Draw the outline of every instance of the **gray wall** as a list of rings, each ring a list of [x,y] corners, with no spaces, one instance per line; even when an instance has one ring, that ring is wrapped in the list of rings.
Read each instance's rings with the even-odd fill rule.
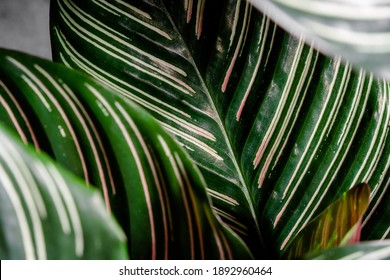
[[[28,53],[47,58],[51,58],[49,31],[49,4],[50,0],[0,0],[0,47],[23,51]]]

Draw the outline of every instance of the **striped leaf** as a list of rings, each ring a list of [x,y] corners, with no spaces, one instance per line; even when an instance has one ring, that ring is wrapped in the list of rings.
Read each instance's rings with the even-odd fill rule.
[[[389,30],[390,22],[390,4],[386,1],[360,1],[340,0],[336,1],[320,0],[248,0],[254,5],[259,8],[279,23],[282,27],[296,35],[305,37],[307,42],[310,42],[323,52],[333,55],[340,55],[358,67],[362,67],[377,74],[381,77],[388,79],[390,78],[389,56],[390,52]]]
[[[385,174],[387,181],[386,183],[387,187],[380,191],[380,193],[375,195],[379,198],[372,202],[369,213],[368,211],[365,218],[362,224],[363,228],[362,234],[362,238],[366,240],[379,240],[390,239],[390,227],[389,223],[390,217],[390,191],[388,190],[390,186],[390,178],[389,171],[386,171],[389,173]],[[390,151],[390,147],[386,150],[386,151]]]
[[[23,54],[2,50],[0,54],[0,73],[2,89],[9,95],[8,101],[3,108],[10,108],[0,119],[6,119],[22,140],[27,130],[21,127],[28,119],[40,149],[50,154],[62,165],[85,180],[87,185],[98,187],[104,197],[107,210],[113,212],[127,235],[130,257],[137,259],[216,259],[251,258],[249,252],[241,240],[216,217],[211,208],[202,177],[180,145],[175,142],[148,113],[117,93],[101,85],[92,79],[63,66]],[[27,117],[15,118],[18,107]]]
[[[107,214],[103,201],[98,191],[88,188],[77,178],[61,168],[50,159],[42,153],[37,153],[29,147],[25,147],[13,134],[2,126],[0,126],[0,253],[0,259],[127,259],[126,239],[122,231],[112,216]]]
[[[330,205],[319,215],[308,224],[291,242],[285,252],[285,256],[290,259],[300,258],[305,255],[322,251],[328,248],[336,247],[339,245],[352,244],[360,242],[362,220],[369,203],[370,189],[367,184],[359,184],[344,194],[338,199]]]
[[[168,132],[172,134],[187,151],[204,176],[214,209],[225,222],[244,239],[256,257],[277,257],[284,251],[286,246],[309,221],[350,188],[363,182],[372,185],[372,205],[380,204],[388,185],[390,105],[388,84],[363,71],[353,71],[350,64],[343,64],[340,58],[327,58],[305,44],[302,38],[296,38],[286,33],[250,5],[247,1],[161,0],[138,1],[106,0],[53,0],[51,8],[51,28],[54,59],[70,67],[84,71],[147,109]]]
[[[389,239],[384,241],[377,241],[363,242],[359,244],[344,246],[337,248],[329,249],[317,254],[311,255],[309,257],[310,259],[319,260],[390,260],[390,243]]]

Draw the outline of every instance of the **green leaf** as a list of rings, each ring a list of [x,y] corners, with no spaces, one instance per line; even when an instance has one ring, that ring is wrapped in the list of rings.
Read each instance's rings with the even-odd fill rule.
[[[14,103],[2,107],[7,108],[17,103],[29,120],[34,122],[33,129],[38,142],[42,150],[50,152],[57,161],[85,180],[88,185],[97,185],[105,198],[107,211],[112,211],[118,219],[128,238],[129,252],[130,257],[136,259],[216,259],[251,258],[249,251],[239,238],[216,217],[211,208],[202,177],[180,145],[175,142],[148,113],[120,95],[98,83],[94,80],[66,67],[20,53],[4,50],[0,52],[0,74],[3,90],[13,97],[8,99]],[[9,114],[0,118],[15,120],[14,127],[19,127],[23,119],[12,118],[13,111],[9,110]],[[18,130],[20,137],[24,130]]]
[[[390,8],[390,4],[382,1],[357,1],[341,0],[337,1],[319,0],[303,0],[299,1],[287,0],[248,0],[254,5],[259,8],[276,21],[284,28],[295,35],[305,37],[305,40],[325,53],[335,56],[342,56],[345,60],[349,61],[354,65],[359,68],[361,67],[376,74],[380,77],[390,79],[389,55],[390,51],[389,46]]]
[[[126,238],[116,221],[105,210],[105,206],[99,193],[95,190],[88,188],[77,178],[61,168],[45,155],[34,151],[20,143],[8,130],[0,125],[0,259],[127,259]]]
[[[360,241],[362,219],[364,214],[368,207],[370,194],[370,187],[366,184],[359,184],[344,194],[338,199],[330,205],[320,214],[309,223],[291,242],[286,249],[285,256],[290,259],[299,258],[305,255],[321,251],[325,249],[347,244],[352,244]]]
[[[117,7],[112,13],[100,6],[105,1],[85,2],[79,2],[84,11],[71,2],[63,2],[53,3],[52,10],[57,11],[59,18],[70,25],[64,30],[53,27],[54,43],[59,43],[67,50],[56,56],[63,56],[65,65],[77,61],[93,68],[84,70],[90,74],[102,74],[95,77],[109,85],[123,95],[138,102],[153,113],[163,127],[174,135],[181,144],[186,147],[191,155],[195,159],[212,189],[209,193],[214,200],[217,211],[225,217],[242,236],[254,235],[258,241],[257,221],[253,218],[255,214],[248,192],[242,185],[243,178],[238,177],[236,163],[232,159],[232,152],[227,145],[227,137],[223,130],[213,105],[191,59],[190,55],[186,49],[181,50],[177,48],[177,40],[181,40],[179,34],[171,31],[166,35],[164,30],[151,26],[149,21],[138,25],[134,28],[144,27],[137,36],[141,42],[136,45],[125,39],[126,35],[121,35],[104,27],[99,27],[99,23],[86,13],[92,11],[107,13],[106,21],[111,21],[109,17],[114,13],[122,14]],[[100,60],[104,65],[97,64],[95,66],[85,57],[78,54],[81,49],[76,50],[74,45],[70,45],[64,31],[71,31],[69,35],[87,39],[87,45],[93,49],[83,48],[86,52],[97,53],[103,57],[115,57],[116,61],[111,65],[120,64],[112,68],[106,59]],[[149,43],[155,42],[157,48],[161,49],[159,39],[168,45],[161,50],[165,55],[172,57],[173,63],[153,54],[146,53],[140,43]],[[156,9],[151,11],[153,15],[172,27],[166,13]],[[86,20],[86,26],[81,27],[72,19],[72,15]],[[137,8],[135,13],[142,18],[149,18]],[[110,39],[110,36],[116,36],[104,44],[96,40]],[[98,36],[94,35],[87,29],[92,27],[94,32],[100,31]],[[118,42],[118,47],[114,45],[108,49],[104,48],[113,42]],[[81,46],[84,41],[78,41],[77,46]],[[117,2],[118,6],[123,7],[123,2]],[[114,23],[119,29],[122,23]],[[176,60],[182,64],[178,69]],[[165,93],[165,97],[157,96],[161,93]],[[89,33],[93,38],[84,36]],[[124,23],[129,20],[124,16]],[[152,37],[144,38],[145,34]],[[82,35],[77,30],[84,31]],[[148,77],[152,80],[142,80]],[[109,71],[103,70],[110,67]],[[176,38],[173,42],[171,37]],[[156,66],[160,67],[162,72]]]
[[[363,71],[353,72],[350,64],[343,64],[341,60],[324,57],[298,39],[286,33],[257,11],[247,1],[190,1],[160,0],[127,2],[98,0],[54,0],[51,7],[51,28],[54,59],[70,67],[84,71],[148,110],[166,130],[174,136],[188,152],[204,176],[216,212],[248,245],[256,257],[278,257],[286,246],[309,221],[350,188],[361,182],[371,184],[373,194],[386,193],[388,177],[384,176],[389,168],[390,154],[385,152],[389,142],[390,104],[388,84]],[[373,195],[374,204],[380,203],[381,196]]]
[[[388,169],[387,174],[383,174],[384,177],[388,179],[386,184],[388,187],[374,195],[378,198],[372,200],[370,210],[366,214],[362,224],[362,239],[367,240],[379,240],[390,239],[390,227],[389,223],[390,217],[390,193],[389,189],[390,185],[390,174]],[[387,150],[385,151],[390,151],[390,146]]]
[[[309,259],[322,260],[390,260],[390,240],[385,240],[383,241],[376,241],[362,242],[362,243],[325,250],[317,254],[307,256]]]

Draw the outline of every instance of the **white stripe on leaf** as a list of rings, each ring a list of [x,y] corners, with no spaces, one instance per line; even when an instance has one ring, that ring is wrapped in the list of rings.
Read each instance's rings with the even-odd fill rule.
[[[187,13],[187,20],[186,18],[187,23],[189,23],[192,17],[193,4],[193,0],[184,0],[185,4],[184,2],[184,9]]]
[[[229,46],[229,51],[233,43],[235,36],[237,28],[238,23],[240,18],[239,16],[241,5],[241,0],[237,0],[235,4],[235,10],[233,18],[233,23],[232,23],[230,39]]]
[[[259,37],[258,48],[256,53],[257,57],[257,61],[254,69],[252,73],[251,74],[251,78],[249,84],[247,85],[245,93],[242,99],[238,110],[236,114],[236,121],[240,121],[242,113],[246,104],[247,99],[252,89],[252,87],[257,77],[257,76],[261,62],[263,58],[263,53],[265,45],[266,40],[269,33],[268,31],[269,29],[270,21],[267,17],[263,17],[262,24]]]
[[[27,207],[29,215],[31,219],[34,238],[36,248],[37,258],[43,260],[47,258],[45,239],[41,219],[41,217],[46,219],[47,212],[39,193],[38,188],[28,168],[25,164],[23,159],[16,149],[13,145],[7,145],[7,148],[3,147],[0,148],[0,156],[5,159],[7,165],[9,166],[9,170],[17,184],[22,196],[23,200]],[[42,205],[37,204],[42,202]]]
[[[69,95],[80,110],[88,125],[91,129],[94,136],[96,140],[103,157],[105,168],[103,167],[99,157],[97,160],[99,173],[100,179],[101,177],[102,186],[105,198],[108,197],[108,193],[106,193],[108,189],[107,182],[105,174],[103,170],[106,170],[108,174],[109,180],[111,187],[112,194],[116,193],[115,183],[112,174],[111,167],[109,163],[108,157],[100,136],[94,123],[85,109],[76,96],[67,84],[63,83],[62,82],[62,86],[68,95]],[[106,206],[107,208],[107,203]]]
[[[192,220],[191,213],[186,193],[185,194],[184,183],[182,177],[177,164],[176,163],[174,156],[168,145],[164,139],[161,135],[158,135],[158,139],[167,157],[172,168],[179,186],[182,200],[183,205],[184,203],[184,208],[186,216],[188,227],[188,232],[190,245],[189,246],[191,254],[191,259],[195,259],[195,251],[194,234],[192,224]]]
[[[240,205],[238,201],[231,197],[230,197],[223,193],[221,193],[211,189],[208,189],[208,191],[209,195],[219,200],[224,201],[224,202],[233,206],[238,206]]]
[[[283,196],[283,207],[279,211],[275,218],[273,225],[275,228],[280,220],[290,202],[297,190],[300,184],[296,183],[292,184],[296,179],[298,172],[301,174],[299,181],[301,181],[303,177],[302,174],[305,175],[306,171],[311,164],[305,164],[305,171],[299,172],[301,167],[308,153],[314,138],[317,135],[313,132],[308,141],[306,141],[305,148],[295,169],[284,189]],[[327,105],[329,102],[337,79],[341,61],[337,59],[333,79],[326,94],[325,100],[324,100],[321,111],[318,117],[318,120],[322,120],[326,110],[328,106]],[[309,159],[309,163],[312,161],[321,142],[322,141],[317,141],[315,149],[311,154]],[[314,132],[318,131],[319,126],[321,122],[317,121],[315,126],[312,131]],[[321,138],[325,135],[326,129],[323,129],[321,133]],[[294,186],[290,193],[286,196],[292,186]],[[347,71],[344,71],[344,75],[343,80],[345,80],[345,75]],[[340,86],[340,91],[342,88]]]
[[[150,20],[152,20],[151,15],[146,12],[138,8],[123,1],[119,0],[114,0],[118,3],[126,7],[140,15]]]
[[[219,254],[219,258],[220,260],[224,260],[225,258],[225,253],[223,247],[222,241],[219,235],[219,233],[214,223],[214,219],[216,219],[216,217],[212,216],[212,215],[208,210],[206,207],[206,205],[204,205],[204,211],[205,211],[208,222],[211,227],[213,234],[218,250]]]
[[[150,167],[152,171],[153,177],[159,196],[161,204],[162,205],[161,210],[163,214],[163,220],[166,246],[167,246],[168,238],[167,220],[165,215],[164,198],[163,198],[160,184],[154,164],[151,155],[147,146],[143,138],[136,125],[129,115],[119,102],[115,102],[116,107],[130,126],[132,131],[136,135],[137,139],[140,143],[147,158]],[[153,209],[151,201],[150,196],[149,190],[146,181],[146,177],[143,184],[143,189],[145,194],[145,198],[147,205],[150,219],[154,219]],[[155,249],[157,245],[156,243],[155,228],[154,221],[151,225],[152,239],[153,244],[152,245]],[[137,167],[143,169],[141,162],[138,158],[137,161]],[[156,252],[153,252],[152,259],[156,259]],[[132,152],[133,154],[137,153],[133,147]]]
[[[142,90],[124,81],[102,69],[98,67],[89,61],[84,57],[77,52],[67,41],[63,34],[57,29],[55,29],[57,36],[60,41],[62,46],[67,54],[77,66],[92,76],[97,77],[101,81],[107,85],[122,93],[131,99],[147,108],[153,112],[156,112],[162,115],[166,114],[171,115],[170,111],[176,112],[183,116],[187,118],[191,118],[191,115],[167,103],[166,103]],[[72,67],[62,55],[61,61],[65,63],[68,67]],[[132,89],[146,98],[141,98],[137,95],[131,92]],[[145,100],[149,99],[158,104],[158,105],[153,104]],[[168,108],[168,110],[164,110],[160,109],[160,105]],[[122,85],[122,87],[113,82],[114,81]]]
[[[286,244],[287,244],[294,232],[298,232],[307,225],[311,218],[318,208],[328,192],[331,184],[335,178],[337,174],[341,167],[340,162],[343,162],[347,154],[348,153],[344,153],[341,160],[338,157],[343,150],[341,148],[343,145],[339,147],[333,157],[333,159],[326,169],[327,169],[326,173],[323,177],[320,183],[316,189],[310,200],[306,205],[298,220],[295,222],[294,226],[290,231],[287,237],[284,241],[281,248],[282,250]],[[360,71],[359,79],[359,83],[357,87],[357,93],[354,98],[359,100],[354,101],[354,109],[353,111],[356,115],[358,108],[358,102],[361,97],[364,83],[365,79],[365,72]],[[344,144],[344,141],[349,141],[347,144],[347,151],[352,144],[352,140],[354,137],[348,139],[346,138],[347,134],[343,138],[341,144]],[[330,181],[327,185],[325,189],[322,189],[324,184],[326,180],[331,175]],[[368,91],[371,89],[372,79],[371,75],[369,82]],[[340,88],[345,88],[347,84],[347,80]],[[336,166],[336,170],[332,171],[332,174],[330,173],[335,164]],[[359,119],[361,119],[364,111],[361,111]],[[348,128],[352,128],[352,124],[351,123]],[[354,133],[356,133],[357,127],[355,127]],[[368,97],[368,94],[366,94],[366,102]],[[352,71],[348,68],[348,72]],[[307,212],[308,212],[308,216],[305,216]],[[315,202],[314,206],[311,205]],[[300,224],[303,219],[305,220]],[[342,96],[343,94],[337,94]],[[318,194],[320,197],[318,198]]]
[[[6,110],[7,114],[11,120],[12,123],[17,132],[21,139],[24,144],[28,144],[28,141],[26,136],[17,119],[14,113],[9,105],[0,94],[0,103],[5,110]]]
[[[290,71],[288,77],[281,94],[281,99],[278,103],[278,106],[266,133],[257,152],[253,162],[254,169],[256,169],[258,166],[272,137],[282,115],[282,112],[286,105],[287,100],[289,96],[293,82],[297,80],[296,78],[297,71],[304,47],[304,43],[302,39],[300,39],[298,45]],[[302,85],[302,79],[307,73],[308,69],[306,68],[299,80]],[[259,181],[259,187],[262,186],[260,182],[264,179],[261,174]],[[306,58],[306,61],[310,61],[311,55]],[[263,169],[264,170],[269,166],[264,166]],[[306,67],[308,64],[306,62]]]
[[[88,141],[87,142],[92,150],[94,162],[97,166],[98,170],[98,174],[100,178],[102,185],[105,202],[108,211],[109,213],[111,208],[108,194],[108,190],[102,166],[95,142],[93,138],[90,130],[87,124],[85,119],[79,110],[76,105],[67,93],[50,74],[38,65],[34,65],[35,68],[50,82],[66,101],[66,103],[72,108],[71,112],[75,114],[76,119],[78,120],[82,127]],[[83,168],[87,169],[85,161],[85,165]],[[86,180],[88,185],[89,178]],[[80,146],[80,153],[82,151]],[[83,158],[83,164],[85,160]],[[88,176],[88,173],[85,174]]]
[[[203,20],[205,5],[205,0],[198,0],[197,11],[196,16],[195,35],[196,35],[198,40],[200,39],[203,27]]]
[[[69,28],[76,34],[81,38],[95,47],[108,54],[110,57],[115,58],[133,68],[161,81],[187,95],[191,96],[196,92],[189,85],[180,79],[164,71],[144,62],[144,61],[137,59],[131,55],[126,51],[121,49],[110,43],[84,28],[75,21],[59,3],[60,7],[60,14],[62,18]],[[144,68],[130,61],[131,60],[135,60],[143,66],[149,68],[150,70]]]
[[[49,110],[51,113],[51,107],[43,96],[40,91],[30,80],[34,81],[45,94],[52,104],[57,110],[62,119],[67,127],[67,129],[72,137],[72,139],[76,148],[77,152],[83,170],[85,182],[89,185],[89,179],[87,167],[78,139],[72,125],[62,107],[58,101],[39,78],[32,73],[29,69],[19,62],[11,57],[7,57],[9,61],[10,61],[17,67],[25,73],[29,78],[23,75],[22,77],[28,84],[32,89],[44,102],[44,104]]]
[[[24,208],[17,192],[12,182],[7,173],[4,169],[2,165],[0,165],[0,179],[1,185],[7,194],[13,207],[14,208],[17,220],[19,226],[22,239],[22,244],[24,249],[25,259],[28,260],[32,260],[36,259],[35,255],[35,251],[32,238],[32,235],[30,231],[29,226]]]
[[[203,237],[201,221],[201,219],[199,215],[199,208],[195,195],[193,191],[195,187],[191,185],[191,181],[188,175],[184,165],[179,155],[175,152],[175,157],[176,161],[178,164],[180,171],[183,176],[186,188],[190,196],[191,201],[192,205],[191,209],[193,210],[196,222],[197,229],[199,238],[199,243],[200,244],[195,247],[200,248],[201,258],[201,259],[205,259],[205,251]]]
[[[150,236],[152,243],[151,254],[151,258],[154,259],[156,258],[156,237],[154,219],[153,211],[152,207],[149,193],[149,189],[146,176],[145,175],[142,164],[137,151],[126,127],[119,117],[115,111],[104,97],[92,86],[88,84],[84,84],[88,89],[97,99],[100,103],[114,120],[121,132],[134,158],[137,168],[138,175],[145,195],[145,202],[148,209],[149,221],[150,229]]]
[[[217,151],[216,151],[208,145],[190,134],[186,133],[181,130],[174,127],[165,123],[159,121],[160,125],[162,126],[168,131],[174,135],[183,139],[197,147],[201,149],[208,154],[213,157],[218,161],[223,161],[224,159],[220,156],[219,156]]]
[[[71,227],[70,222],[68,218],[64,204],[62,201],[60,194],[56,186],[55,182],[52,178],[49,172],[46,168],[41,162],[37,161],[34,167],[38,174],[39,174],[40,178],[44,183],[51,197],[53,203],[55,207],[61,226],[62,230],[65,235],[70,235],[71,231]]]
[[[228,68],[225,74],[224,80],[221,87],[222,94],[226,91],[231,75],[237,59],[240,52],[241,46],[242,45],[245,33],[245,30],[249,24],[249,14],[250,6],[249,2],[246,2],[243,24],[238,41],[235,47],[236,47]]]
[[[67,184],[62,176],[53,165],[48,165],[48,169],[49,173],[52,177],[56,183],[56,185],[64,201],[67,211],[69,214],[70,220],[74,231],[75,245],[75,253],[78,258],[80,258],[83,256],[85,247],[84,241],[83,230],[80,218],[78,211],[77,206],[69,189]]]
[[[388,98],[388,88],[385,81],[383,81],[382,84],[383,85],[382,89],[384,93],[378,101],[378,107],[379,109],[376,113],[374,117],[375,121],[378,123],[375,130],[373,139],[371,137],[371,143],[367,152],[363,162],[360,166],[358,173],[353,182],[352,185],[356,185],[359,181],[363,182],[367,182],[370,176],[374,170],[375,163],[379,160],[379,156],[381,153],[386,143],[387,137],[386,131],[388,128],[390,123],[390,119],[386,110],[388,108],[384,105],[389,103]],[[367,168],[368,164],[368,169],[363,176],[363,169]],[[382,149],[378,148],[382,146]],[[370,155],[373,153],[374,151],[374,155]],[[384,118],[387,116],[387,119]],[[376,142],[379,140],[379,143]]]
[[[185,77],[188,76],[186,72],[180,68],[168,62],[157,57],[150,53],[146,52],[130,43],[131,39],[124,34],[119,32],[100,21],[99,21],[94,17],[82,10],[78,6],[71,2],[65,2],[65,4],[70,11],[78,18],[84,23],[88,24],[88,27],[92,28],[110,38],[113,42],[117,42],[143,56],[148,58],[157,64],[170,69],[176,72]],[[130,56],[133,60],[148,67],[152,66],[144,61],[144,59],[139,59],[134,56]]]
[[[140,24],[148,29],[153,31],[169,40],[172,40],[168,33],[153,25],[130,14],[119,8],[114,5],[111,4],[106,1],[96,0],[91,0],[97,5],[98,5],[103,8],[125,16],[130,19]]]
[[[12,101],[23,120],[31,136],[32,140],[34,146],[37,151],[40,151],[39,143],[38,142],[33,129],[26,115],[22,109],[18,102],[7,86],[0,80],[0,87],[2,87],[8,96]]]

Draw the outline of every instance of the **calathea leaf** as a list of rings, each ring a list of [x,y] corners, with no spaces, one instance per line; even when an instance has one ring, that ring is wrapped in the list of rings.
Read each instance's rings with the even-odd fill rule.
[[[113,217],[106,212],[104,203],[98,191],[86,187],[82,181],[60,167],[42,153],[37,153],[29,147],[24,146],[10,131],[1,125],[0,132],[0,259],[127,259],[126,237]]]
[[[198,1],[154,0],[150,1],[54,0],[51,7],[51,28],[54,59],[92,75],[127,98],[136,101],[149,111],[186,149],[204,176],[215,210],[231,228],[243,238],[257,257],[277,257],[294,237],[309,221],[350,188],[361,182],[370,183],[373,205],[378,204],[386,191],[390,156],[387,152],[390,108],[388,84],[363,71],[353,72],[350,64],[343,64],[339,58],[330,59],[321,55],[302,40],[286,33],[257,11],[246,1]]]
[[[368,207],[370,192],[370,187],[366,184],[359,184],[344,194],[338,199],[330,205],[319,215],[308,224],[291,242],[285,252],[285,256],[290,259],[294,259],[319,252],[325,249],[335,247],[342,245],[359,243],[361,234],[361,227],[363,216]]]
[[[0,115],[0,119],[5,119],[22,138],[30,126],[41,150],[50,152],[60,163],[84,179],[87,184],[96,185],[101,191],[105,198],[107,210],[115,214],[127,235],[130,258],[141,259],[214,259],[251,258],[250,254],[243,242],[214,215],[205,188],[203,178],[181,147],[161,127],[151,116],[138,106],[92,79],[60,65],[23,54],[5,50],[0,51],[0,74],[2,89],[9,95],[7,103],[2,103],[4,115]],[[15,118],[18,112],[23,112],[27,117]],[[34,124],[23,126],[27,120]]]
[[[387,177],[387,188],[382,190],[378,195],[374,205],[374,201],[373,201],[369,211],[363,221],[362,225],[363,229],[362,234],[362,238],[366,240],[379,240],[390,239],[390,226],[388,222],[390,218],[390,191],[388,191],[390,184],[390,178],[389,171],[386,171],[389,173],[381,175]],[[390,147],[384,150],[389,152]]]
[[[290,32],[298,36],[304,36],[307,42],[311,42],[319,49],[327,54],[339,56],[340,55],[357,66],[373,72],[379,76],[388,79],[390,78],[389,57],[389,50],[390,4],[385,1],[357,1],[341,0],[337,1],[319,0],[303,0],[299,1],[289,0],[248,0],[254,5],[262,10],[284,28]]]
[[[185,147],[198,164],[209,185],[209,194],[213,197],[216,210],[236,231],[258,243],[259,241],[257,221],[249,193],[244,186],[244,180],[239,174],[230,148],[226,144],[228,140],[206,88],[196,71],[194,63],[180,36],[174,29],[165,11],[151,3],[139,3],[149,8],[136,7],[124,2],[99,1],[65,1],[53,2],[51,8],[53,12],[52,20],[53,44],[58,46],[61,53],[55,51],[55,58],[74,68],[78,65],[86,72],[110,86],[124,96],[137,102],[150,111],[164,128],[176,136],[177,140]],[[136,23],[134,27],[135,35],[141,42],[134,44],[127,34],[116,29],[130,20]],[[168,58],[149,53],[149,44],[155,44],[154,48],[161,50]],[[81,50],[103,59],[98,60],[104,64],[96,63]],[[104,13],[105,19],[98,19],[89,12]],[[155,25],[159,21],[163,24],[168,24],[171,29],[167,31],[164,26]],[[61,26],[57,26],[55,20],[60,20]],[[112,63],[111,57],[115,57],[116,62]],[[122,18],[123,22],[115,22]]]

